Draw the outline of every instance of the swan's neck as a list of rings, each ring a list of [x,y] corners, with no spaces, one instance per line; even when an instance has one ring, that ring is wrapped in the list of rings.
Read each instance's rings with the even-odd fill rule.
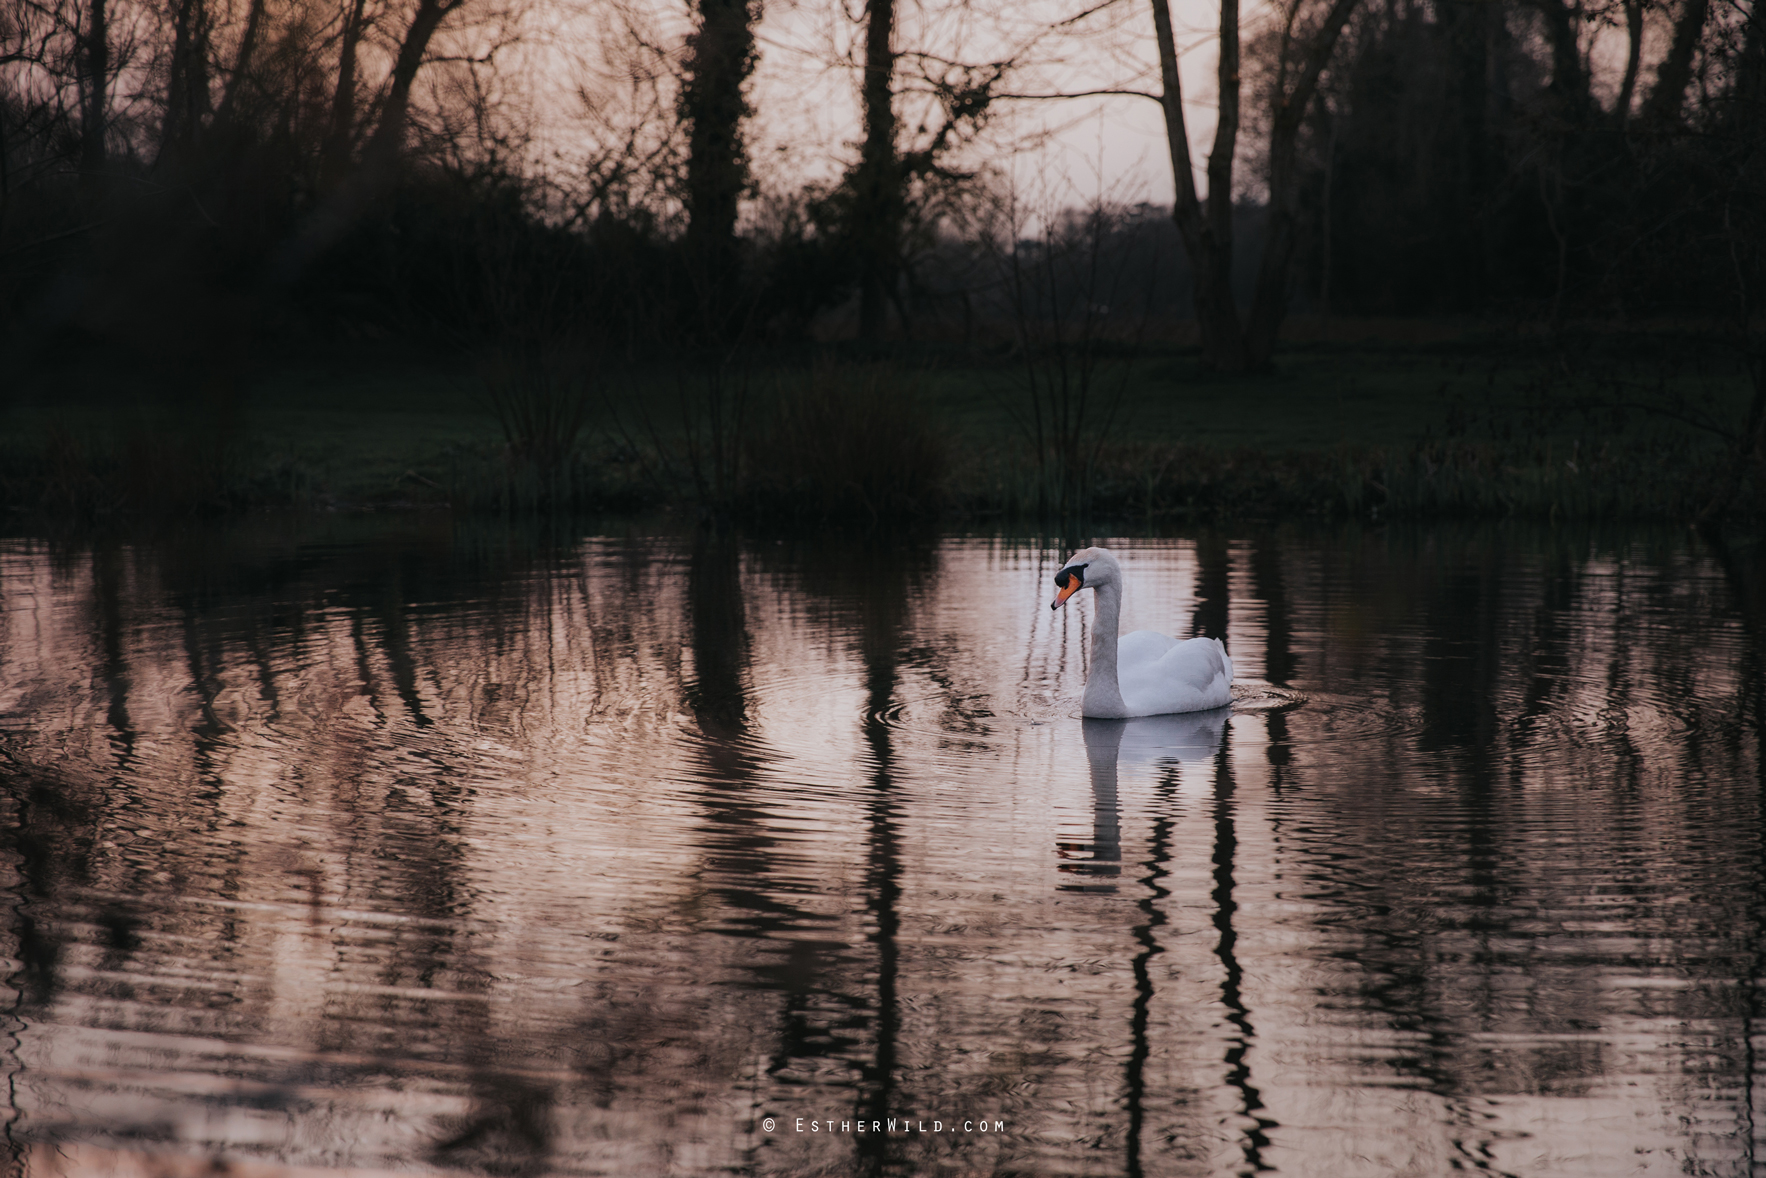
[[[1118,646],[1122,597],[1121,586],[1114,581],[1095,588],[1096,612],[1092,636],[1090,666],[1082,703],[1082,714],[1089,717],[1121,718],[1128,714],[1121,695],[1118,680]]]

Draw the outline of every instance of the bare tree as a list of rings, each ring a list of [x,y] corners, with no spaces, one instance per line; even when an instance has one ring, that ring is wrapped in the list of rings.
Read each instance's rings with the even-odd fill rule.
[[[466,6],[469,0],[419,0],[400,38],[375,126],[355,166],[287,238],[270,255],[265,276],[270,288],[286,287],[302,274],[315,258],[340,239],[393,183],[406,138],[413,85],[430,52],[431,42],[446,20]],[[340,78],[327,125],[327,142],[335,146],[332,136],[339,132],[338,112],[343,89]]]
[[[333,188],[348,173],[357,124],[358,50],[369,23],[366,11],[366,0],[346,0],[338,49],[338,60],[329,123],[323,145],[320,164],[320,184],[327,189]]]
[[[748,158],[741,126],[750,112],[745,89],[757,59],[753,26],[759,15],[759,0],[696,0],[699,22],[689,39],[680,95],[680,111],[688,129],[688,153],[686,170],[687,244],[708,325],[713,335],[721,335],[729,325],[737,253],[735,234],[739,200],[748,183]]]
[[[1239,14],[1237,0],[1221,0],[1219,30],[1219,115],[1207,169],[1209,184],[1206,207],[1199,198],[1192,169],[1173,27],[1167,0],[1151,0],[1160,62],[1167,143],[1177,185],[1173,214],[1193,271],[1195,309],[1201,336],[1204,364],[1233,372],[1250,367],[1250,358],[1231,284],[1233,252],[1232,178],[1239,118]]]
[[[216,123],[223,126],[230,126],[236,116],[242,82],[251,77],[265,23],[266,0],[249,0],[247,18],[216,111]]]
[[[1207,170],[1209,185],[1205,208],[1196,191],[1183,111],[1174,34],[1167,0],[1151,0],[1160,62],[1168,146],[1177,186],[1173,213],[1194,271],[1195,303],[1205,364],[1228,371],[1258,369],[1268,365],[1286,311],[1297,216],[1297,150],[1300,131],[1338,38],[1359,0],[1335,0],[1310,28],[1302,19],[1303,0],[1284,0],[1276,69],[1267,98],[1272,118],[1268,150],[1269,223],[1248,330],[1244,327],[1231,288],[1233,249],[1232,205],[1234,160],[1240,123],[1240,18],[1238,0],[1221,0],[1219,32],[1219,116]]]
[[[89,0],[86,24],[80,34],[82,95],[80,132],[81,136],[80,170],[85,190],[89,201],[101,196],[107,159],[106,138],[108,127],[108,91],[111,69],[111,52],[107,0]]]
[[[1644,32],[1644,14],[1645,0],[1623,0],[1627,39],[1627,57],[1620,89],[1612,114],[1616,123],[1623,130],[1629,121],[1641,65]]]
[[[208,114],[211,97],[209,72],[210,44],[213,19],[205,0],[172,0],[173,41],[167,66],[166,109],[161,131],[160,153],[162,161],[184,159],[193,151]]]
[[[973,17],[975,10],[964,2],[915,10],[927,27],[907,33],[909,46],[897,45],[902,33],[896,0],[868,0],[864,14],[859,93],[864,132],[858,161],[845,178],[837,206],[858,282],[860,339],[874,343],[882,339],[891,305],[905,324],[908,312],[901,287],[915,283],[910,257],[916,232],[948,208],[979,172],[958,163],[988,123],[1008,77],[1018,68],[1029,45],[1007,46],[990,60],[962,60],[963,46],[932,41],[939,16],[955,13]],[[904,133],[903,104],[909,111]]]
[[[853,241],[858,254],[860,303],[859,330],[861,339],[874,343],[882,338],[887,297],[895,278],[895,262],[899,255],[899,233],[904,210],[894,100],[896,54],[892,43],[895,29],[895,0],[869,0],[866,13],[865,48],[861,93],[864,134],[860,161],[851,178]]]
[[[399,45],[376,127],[364,150],[364,166],[375,171],[383,171],[391,166],[403,149],[413,84],[426,58],[431,40],[446,19],[465,5],[469,0],[418,0],[417,7]]]
[[[1583,57],[1581,12],[1564,0],[1529,0],[1541,16],[1551,53],[1551,79],[1546,91],[1555,99],[1558,110],[1554,112],[1560,122],[1579,126],[1595,105],[1590,90],[1590,72]]]
[[[683,130],[676,90],[678,65],[671,45],[651,26],[647,13],[621,2],[600,10],[602,20],[587,42],[587,53],[574,63],[578,72],[575,86],[580,122],[574,136],[582,149],[554,179],[559,184],[567,226],[593,226],[596,222],[638,219],[654,224],[669,221],[676,195],[665,177],[682,172]]]
[[[1657,125],[1667,124],[1679,118],[1687,88],[1692,78],[1694,56],[1699,47],[1710,12],[1709,0],[1683,0],[1669,50],[1657,68],[1655,84],[1647,99],[1644,114],[1646,120]]]

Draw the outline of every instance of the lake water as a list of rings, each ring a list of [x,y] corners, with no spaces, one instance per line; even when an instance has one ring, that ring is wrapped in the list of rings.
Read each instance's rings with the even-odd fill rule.
[[[4,1145],[29,1174],[195,1174],[215,1158],[248,1175],[429,1171],[517,1175],[1440,1175],[1756,1175],[1766,1172],[1765,642],[1759,558],[1679,533],[1489,528],[1197,531],[1158,538],[1096,536],[1124,558],[1127,626],[1224,636],[1238,665],[1238,702],[1225,712],[1116,724],[1080,720],[1091,595],[1053,614],[1051,579],[1072,543],[1004,536],[729,538],[612,529],[551,535],[417,518],[258,522],[134,539],[0,539],[0,948]]]

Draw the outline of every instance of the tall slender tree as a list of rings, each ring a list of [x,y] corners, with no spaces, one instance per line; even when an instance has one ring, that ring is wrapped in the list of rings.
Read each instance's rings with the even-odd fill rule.
[[[249,0],[246,21],[216,111],[215,122],[222,127],[230,126],[236,117],[243,85],[252,77],[265,22],[266,0]]]
[[[1675,25],[1670,47],[1657,69],[1655,84],[1649,95],[1644,113],[1647,120],[1659,126],[1673,122],[1679,118],[1687,89],[1692,79],[1694,61],[1710,12],[1709,0],[1683,0]]]
[[[107,0],[90,0],[84,30],[79,38],[81,67],[80,169],[83,189],[89,200],[102,194],[107,162],[106,138],[108,131],[109,111],[108,90],[111,73],[110,37]]]
[[[339,40],[336,78],[326,134],[321,150],[320,174],[321,186],[329,190],[342,180],[351,166],[351,151],[357,125],[358,48],[367,27],[365,0],[346,0]]]
[[[1233,260],[1232,179],[1239,118],[1239,12],[1237,0],[1221,0],[1219,16],[1219,115],[1207,169],[1209,188],[1205,206],[1198,195],[1191,160],[1174,35],[1168,0],[1151,0],[1161,71],[1163,108],[1169,152],[1177,188],[1172,212],[1193,272],[1194,304],[1202,342],[1204,364],[1233,372],[1251,365],[1241,321],[1231,287]]]
[[[688,128],[688,155],[686,164],[687,252],[709,332],[721,336],[731,327],[738,256],[736,229],[740,199],[749,182],[749,164],[742,124],[750,113],[746,89],[757,60],[753,27],[760,17],[760,0],[697,0],[698,25],[688,39],[685,72],[680,94],[680,113]]]
[[[394,183],[407,132],[412,87],[428,55],[430,43],[447,18],[465,6],[470,0],[419,0],[400,40],[377,123],[362,151],[361,158],[326,197],[270,255],[265,279],[272,289],[292,284],[316,258],[338,241]],[[336,105],[328,128],[337,130]]]
[[[180,160],[193,151],[210,109],[209,47],[211,18],[205,0],[173,0],[173,45],[167,69],[166,107],[160,147],[162,160]]]
[[[867,0],[863,24],[863,57],[859,94],[864,134],[857,163],[846,176],[840,203],[841,227],[859,290],[859,338],[874,343],[881,340],[892,305],[906,330],[909,303],[904,296],[914,280],[911,261],[916,235],[939,205],[962,190],[977,174],[957,161],[990,119],[1005,79],[1017,68],[1026,46],[1010,47],[992,60],[963,59],[961,46],[939,39],[941,21],[954,15],[973,16],[969,0],[920,7],[915,12],[925,27],[904,35],[919,38],[904,48],[898,0]]]
[[[1287,307],[1297,219],[1299,181],[1297,155],[1300,130],[1339,37],[1359,0],[1334,0],[1313,29],[1300,29],[1302,0],[1285,0],[1276,69],[1267,98],[1272,116],[1268,149],[1269,218],[1248,330],[1231,288],[1233,264],[1233,177],[1241,110],[1240,14],[1238,0],[1219,0],[1218,115],[1214,143],[1207,163],[1208,189],[1205,201],[1197,194],[1191,160],[1169,0],[1151,0],[1162,79],[1162,103],[1176,187],[1173,215],[1194,273],[1194,299],[1205,365],[1235,372],[1263,368],[1269,363]]]
[[[895,27],[895,0],[869,0],[866,13],[864,70],[861,91],[864,136],[859,164],[852,177],[851,238],[857,254],[860,304],[859,331],[861,339],[875,344],[883,335],[888,300],[895,281],[900,248],[899,237],[904,211],[902,166],[898,150],[894,94],[896,57],[893,42]]]
[[[1613,119],[1622,130],[1629,122],[1641,66],[1644,32],[1644,0],[1623,0],[1627,37],[1627,55],[1620,90],[1612,112]]]
[[[364,165],[374,171],[385,171],[403,150],[408,120],[411,91],[417,75],[425,60],[431,40],[446,18],[464,6],[467,0],[418,0],[417,8],[400,42],[377,124],[364,152]]]

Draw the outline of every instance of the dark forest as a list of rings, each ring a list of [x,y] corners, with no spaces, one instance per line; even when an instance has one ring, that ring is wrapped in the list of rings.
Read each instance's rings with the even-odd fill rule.
[[[657,46],[639,34],[642,13],[609,7],[599,59],[623,63],[617,93],[578,90],[597,132],[566,161],[546,159],[508,109],[538,14],[488,0],[8,0],[0,15],[0,326],[13,374],[13,501],[41,496],[55,445],[69,455],[67,393],[126,374],[139,403],[200,403],[215,420],[262,400],[265,375],[320,356],[343,366],[394,356],[479,374],[469,399],[500,425],[505,458],[549,467],[578,460],[715,498],[765,434],[789,435],[793,385],[846,405],[879,395],[935,416],[957,369],[1000,382],[994,425],[1060,500],[1090,494],[1124,443],[1173,439],[1178,427],[1137,422],[1134,409],[1240,381],[1307,377],[1307,348],[1370,338],[1387,353],[1435,339],[1410,394],[1429,445],[1513,439],[1581,445],[1598,417],[1604,444],[1671,443],[1705,482],[1659,513],[1712,518],[1749,496],[1766,426],[1766,159],[1766,16],[1736,0],[1291,1],[1249,14],[1222,0],[1215,39],[1218,122],[1210,148],[1192,161],[1167,2],[1054,13],[1038,41],[955,62],[910,42],[891,0],[855,12],[840,84],[854,87],[860,120],[835,179],[795,182],[752,158],[762,7],[756,0],[694,0],[684,38]],[[1081,51],[1104,17],[1159,58],[1157,75],[1122,77],[1115,92],[1163,103],[1177,182],[1169,201],[1031,207],[1007,177],[1014,113],[1064,100],[1036,81],[1037,54]],[[1377,501],[1394,479],[1351,427],[1342,454]],[[1264,454],[1298,452],[1279,438],[1254,443]]]

